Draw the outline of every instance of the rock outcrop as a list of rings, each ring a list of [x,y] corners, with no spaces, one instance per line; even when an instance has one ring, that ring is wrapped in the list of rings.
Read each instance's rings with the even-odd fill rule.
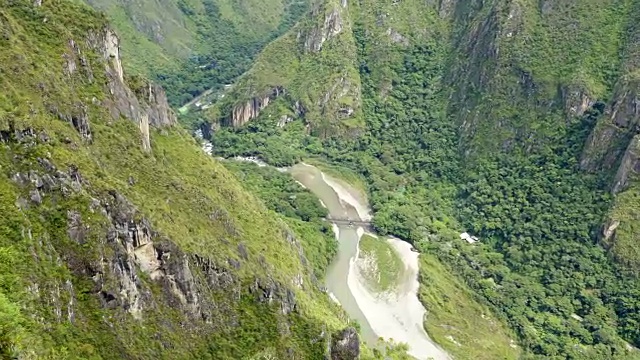
[[[286,94],[285,88],[280,87],[273,87],[267,95],[261,96],[256,96],[247,101],[234,106],[227,126],[239,127],[258,117],[261,111],[267,107],[271,101],[280,96]]]
[[[307,32],[303,34],[298,35],[304,39],[304,47],[307,52],[319,52],[325,42],[341,33],[344,27],[344,24],[340,8],[337,6],[327,11],[323,22],[311,27]],[[311,17],[316,18],[324,8],[321,6],[316,8],[312,12]]]
[[[619,164],[612,187],[613,194],[625,189],[628,182],[629,175],[640,170],[638,140],[636,134],[640,133],[640,79],[632,81],[624,79],[616,87],[613,100],[607,105],[604,115],[600,120],[586,142],[580,163],[581,168],[588,171],[609,171]]]
[[[318,106],[322,115],[325,116],[335,118],[349,118],[355,113],[355,109],[360,108],[360,89],[356,84],[352,84],[347,75],[343,73],[335,82],[330,89],[326,92],[322,98],[318,100]]]
[[[99,249],[100,256],[89,262],[71,260],[68,265],[72,272],[80,276],[87,276],[95,283],[91,292],[99,299],[102,306],[108,309],[123,309],[136,319],[143,320],[146,312],[156,310],[161,302],[167,302],[173,308],[196,321],[211,323],[223,308],[213,300],[213,294],[218,293],[239,300],[243,292],[254,294],[256,302],[268,305],[277,304],[282,315],[287,315],[297,310],[296,296],[292,288],[295,284],[287,286],[269,277],[257,277],[246,289],[231,270],[217,264],[210,259],[194,254],[185,253],[172,241],[156,231],[149,220],[143,216],[129,200],[117,191],[111,191],[92,199],[86,216],[77,210],[67,210],[67,236],[75,243],[83,246],[92,234],[91,228],[85,221],[87,217],[105,218],[108,225]],[[20,200],[16,203],[24,209],[40,206],[44,200],[61,195],[68,197],[81,192],[85,182],[75,166],[71,166],[67,172],[61,171],[46,158],[38,158],[39,168],[26,173],[15,173],[12,177],[14,183],[28,191],[31,196],[31,202]],[[39,141],[34,131],[20,132],[13,134],[3,133],[3,142],[16,141],[25,144]],[[301,246],[291,234],[283,234],[298,252],[298,256],[306,263]],[[243,262],[250,257],[246,247],[240,243],[237,250]],[[153,292],[154,283],[161,287],[164,297],[158,298]],[[241,261],[230,259],[228,263],[238,269]],[[68,259],[73,259],[77,254],[67,254]]]
[[[149,126],[160,127],[177,125],[177,120],[167,101],[166,94],[160,86],[137,78],[133,88],[125,77],[120,54],[120,42],[116,34],[108,27],[99,32],[93,32],[89,34],[86,43],[90,51],[95,51],[102,55],[107,81],[108,96],[102,105],[109,109],[113,119],[117,120],[124,117],[138,124],[142,139],[142,147],[146,150],[150,150]],[[82,64],[84,69],[90,69],[88,65],[89,61],[76,42],[70,41],[69,52],[65,56],[67,65],[65,71],[69,74],[76,73],[77,63]],[[88,74],[90,78],[94,78],[93,74]]]
[[[588,90],[584,87],[576,85],[574,86],[567,86],[562,89],[561,94],[565,104],[564,107],[566,113],[568,117],[578,116],[582,116],[586,110],[593,106],[595,102],[592,97],[588,94]]]
[[[0,233],[1,311],[9,321],[1,325],[0,358],[153,358],[159,356],[174,359],[260,358],[262,354],[285,359],[319,359],[328,352],[326,344],[316,340],[319,334],[333,331],[346,321],[318,288],[301,245],[272,212],[244,188],[226,168],[200,152],[197,143],[178,127],[157,132],[153,157],[143,151],[149,149],[149,132],[175,124],[175,117],[167,105],[162,88],[123,72],[117,36],[105,26],[105,17],[71,1],[43,2],[34,8],[32,0],[4,1],[0,17],[0,48],[8,61],[0,61],[3,88],[0,121]],[[284,89],[276,88],[274,96],[279,96]]]
[[[359,359],[360,353],[360,341],[356,329],[352,327],[349,327],[337,333],[332,335],[331,346],[331,360],[354,360]]]
[[[635,135],[631,140],[625,152],[621,162],[615,175],[611,190],[613,194],[617,194],[627,188],[629,184],[633,174],[640,174],[640,135]]]

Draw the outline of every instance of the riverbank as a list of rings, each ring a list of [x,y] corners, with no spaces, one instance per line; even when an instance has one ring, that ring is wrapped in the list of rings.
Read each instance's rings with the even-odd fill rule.
[[[512,340],[513,336],[504,326],[501,321],[495,318],[486,307],[475,300],[475,296],[462,280],[452,275],[433,254],[425,253],[420,255],[410,250],[410,245],[398,239],[397,244],[404,246],[410,253],[406,254],[408,263],[417,259],[419,266],[419,283],[418,292],[421,303],[429,309],[429,314],[425,317],[414,310],[409,310],[415,329],[419,329],[422,319],[430,337],[456,359],[482,360],[505,359],[517,359],[520,351]],[[389,303],[380,305],[374,293],[367,300],[367,294],[371,292],[364,285],[361,293],[356,289],[357,284],[364,284],[356,274],[357,283],[353,285],[352,259],[357,259],[359,238],[366,230],[334,225],[334,235],[338,239],[339,247],[338,253],[326,271],[327,289],[330,297],[344,308],[351,318],[359,322],[361,326],[361,339],[371,347],[375,346],[378,335],[374,329],[380,328],[374,323],[381,321],[377,316],[376,312],[392,307]],[[348,182],[325,173],[324,179],[321,171],[313,166],[299,164],[286,170],[297,181],[315,194],[328,211],[335,216],[355,219],[364,216],[370,216],[365,200]],[[392,333],[383,336],[387,338],[391,337],[397,342],[404,341],[405,335],[395,335],[405,330],[396,328]],[[404,282],[406,291],[414,291],[417,281],[414,270],[412,277],[415,282]],[[338,196],[337,192],[348,192],[354,190],[352,196]],[[254,159],[244,160],[255,164]],[[328,179],[333,188],[323,180]],[[419,353],[416,357],[421,358]]]
[[[409,348],[409,354],[420,360],[432,359],[437,360],[446,360],[451,359],[446,352],[430,339],[423,327],[423,321],[426,311],[418,299],[418,253],[411,251],[411,245],[398,239],[388,239],[391,249],[396,252],[402,264],[398,267],[402,274],[396,278],[397,284],[387,284],[391,289],[381,294],[366,286],[366,275],[360,272],[360,268],[357,264],[360,252],[359,241],[365,233],[364,228],[358,228],[356,234],[356,252],[349,260],[347,283],[348,288],[371,328],[376,335],[385,339],[407,344]],[[321,172],[323,181],[332,188],[343,205],[352,207],[357,212],[359,219],[367,221],[371,219],[371,214],[365,199],[358,198],[358,194],[346,183]]]

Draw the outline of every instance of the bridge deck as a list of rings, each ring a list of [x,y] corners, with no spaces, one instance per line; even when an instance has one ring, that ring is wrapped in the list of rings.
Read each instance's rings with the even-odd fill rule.
[[[365,226],[370,226],[372,222],[368,221],[361,221],[357,220],[343,219],[327,218],[326,220],[332,223],[340,225],[342,224],[344,225]]]

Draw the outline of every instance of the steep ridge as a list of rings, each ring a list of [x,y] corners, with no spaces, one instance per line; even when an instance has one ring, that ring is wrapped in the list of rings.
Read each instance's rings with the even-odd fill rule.
[[[391,233],[413,242],[420,250],[432,252],[445,266],[433,265],[423,275],[423,301],[450,317],[444,322],[456,319],[438,299],[439,286],[428,287],[430,279],[441,280],[445,269],[462,277],[475,294],[515,331],[527,357],[536,358],[634,358],[638,355],[628,343],[639,346],[638,311],[637,253],[634,226],[637,192],[635,183],[637,99],[637,5],[630,1],[441,1],[437,2],[360,0],[347,3],[356,48],[364,126],[357,132],[313,133],[314,122],[293,115],[296,100],[262,102],[240,129],[220,128],[217,124],[243,125],[219,119],[232,118],[233,104],[246,104],[261,82],[254,79],[288,70],[273,55],[260,58],[274,60],[263,74],[257,65],[243,78],[243,92],[226,92],[222,105],[208,115],[214,125],[203,127],[211,136],[215,152],[224,156],[255,155],[281,166],[309,157],[357,172],[366,183],[375,214],[374,223],[380,233]],[[299,53],[301,44],[277,42],[280,56]],[[482,244],[460,244],[459,234],[465,230],[479,236]],[[317,72],[307,71],[296,75],[313,85]],[[331,56],[324,44],[319,53]],[[459,356],[480,358],[468,351]],[[473,341],[468,331],[459,334]]]
[[[309,263],[296,233],[239,184],[238,180],[217,162],[203,154],[197,143],[178,127],[161,88],[138,78],[129,78],[120,58],[119,40],[102,16],[72,1],[0,1],[0,188],[0,358],[67,359],[186,359],[291,358],[374,359],[372,352],[360,347],[357,334],[334,303],[320,289],[314,273],[318,265]],[[304,243],[313,247],[313,238],[306,238]]]
[[[207,126],[203,132],[211,134],[214,152],[226,156],[258,156],[275,165],[289,165],[301,159],[329,161],[341,165],[333,169],[343,174],[357,171],[369,188],[370,199],[376,214],[374,221],[377,229],[383,234],[392,233],[410,241],[426,252],[425,237],[431,238],[435,228],[455,227],[439,207],[449,202],[444,197],[453,191],[451,186],[442,184],[428,171],[440,172],[446,176],[455,177],[455,148],[447,149],[455,134],[455,125],[443,118],[446,109],[437,101],[441,94],[437,87],[442,76],[446,47],[437,40],[447,36],[446,24],[435,7],[422,1],[383,2],[373,0],[347,2],[361,85],[361,109],[364,125],[357,131],[343,131],[331,133],[313,132],[315,123],[302,116],[296,118],[291,115],[292,101],[269,103],[256,118],[238,128]],[[476,300],[473,291],[448,274],[433,256],[422,256],[420,296],[429,312],[425,324],[430,336],[458,358],[491,359],[498,357],[516,358],[520,350],[511,340],[511,335],[485,305]],[[285,61],[280,69],[279,57],[267,56],[266,50],[258,57],[264,61],[271,59],[269,70],[262,73],[264,77],[289,71]],[[309,68],[293,75],[310,85],[328,76]],[[329,47],[334,39],[325,41],[317,56],[306,61],[320,61],[341,50]],[[262,63],[258,62],[238,84],[258,78]],[[299,44],[291,48],[279,48],[277,54],[298,53],[305,48]],[[231,106],[222,112],[212,113],[214,125],[225,114],[231,114]],[[237,100],[232,89],[222,100],[231,105]],[[326,17],[322,15],[313,22],[324,24]],[[446,234],[449,239],[458,236],[451,230]],[[283,116],[290,117],[292,121],[279,121]],[[316,101],[323,99],[321,93],[316,95]],[[251,82],[254,90],[260,82]],[[340,56],[346,57],[350,54],[343,51]],[[218,111],[226,109],[219,105]]]
[[[218,89],[248,69],[255,54],[270,41],[291,27],[307,8],[308,3],[304,0],[273,0],[268,2],[252,0],[239,2],[226,0],[166,0],[161,2],[149,0],[131,2],[110,0],[85,0],[88,4],[108,15],[118,33],[123,39],[123,59],[132,71],[156,79],[167,89],[170,102],[175,106],[183,105],[209,88]]]
[[[629,16],[630,1],[587,2],[561,1],[522,2],[508,1],[458,3],[452,17],[457,30],[452,33],[453,54],[448,77],[452,86],[453,97],[449,107],[462,127],[461,135],[469,153],[480,155],[497,151],[507,151],[519,147],[530,150],[539,148],[598,100],[608,97],[619,71],[621,50],[628,22],[634,21]],[[498,128],[493,121],[481,121],[487,119],[501,119]],[[595,5],[599,11],[591,11]]]
[[[225,98],[210,111],[209,117],[224,125],[240,126],[259,117],[260,113],[272,102],[278,103],[282,110],[279,115],[285,123],[295,119],[304,119],[311,132],[322,137],[343,132],[357,131],[362,125],[360,85],[348,1],[328,1],[316,2],[308,15],[285,35],[268,45],[257,58],[253,67],[234,84],[232,89],[225,94]]]
[[[581,167],[589,171],[606,171],[613,175],[613,181],[611,185],[611,192],[617,195],[614,205],[608,216],[600,234],[603,244],[608,248],[615,259],[625,265],[627,269],[636,274],[640,273],[640,254],[638,250],[638,233],[635,229],[635,221],[638,217],[638,211],[635,205],[637,194],[638,155],[638,125],[640,121],[640,79],[638,69],[640,65],[640,28],[634,19],[640,18],[640,5],[635,4],[629,23],[622,56],[623,62],[620,76],[615,85],[612,98],[606,105],[603,117],[599,120],[589,138],[582,157]]]

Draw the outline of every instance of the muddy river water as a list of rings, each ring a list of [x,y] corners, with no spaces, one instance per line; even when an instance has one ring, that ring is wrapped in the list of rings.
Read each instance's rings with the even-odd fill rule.
[[[426,311],[417,298],[418,285],[418,254],[412,251],[409,244],[401,240],[392,238],[379,241],[387,241],[398,254],[404,263],[404,274],[398,278],[400,282],[392,293],[379,294],[371,291],[366,287],[363,278],[359,273],[357,262],[359,249],[358,244],[361,237],[368,229],[351,227],[347,225],[333,225],[339,245],[338,255],[328,269],[326,277],[326,285],[331,297],[342,305],[349,315],[360,323],[362,337],[370,346],[374,346],[379,337],[409,344],[409,353],[417,359],[422,360],[432,359],[439,360],[450,359],[447,353],[431,340],[423,328],[423,321]],[[295,179],[317,196],[333,218],[344,218],[367,221],[371,218],[365,196],[345,182],[327,175],[315,167],[307,164],[298,164],[288,170]]]

